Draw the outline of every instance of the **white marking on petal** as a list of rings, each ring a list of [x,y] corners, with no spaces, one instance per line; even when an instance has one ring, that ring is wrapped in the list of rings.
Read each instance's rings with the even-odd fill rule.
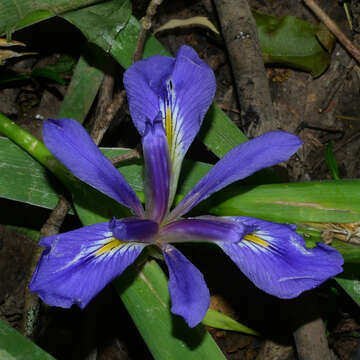
[[[311,255],[311,251],[309,250],[301,244],[300,245],[296,237],[292,233],[290,236],[290,241],[293,246],[303,254],[306,255]]]
[[[76,263],[87,254],[87,251],[85,251],[85,245],[78,254],[69,262],[65,265],[54,272],[55,273],[59,272],[71,266]]]
[[[313,279],[313,277],[311,276],[296,276],[292,277],[284,277],[279,279],[279,282],[282,282],[290,280],[306,279]]]

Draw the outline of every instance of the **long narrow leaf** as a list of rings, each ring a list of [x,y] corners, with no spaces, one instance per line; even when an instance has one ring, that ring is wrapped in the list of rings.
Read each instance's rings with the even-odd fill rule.
[[[51,355],[47,353],[29,340],[22,335],[5,322],[0,319],[0,359],[5,360],[55,360]]]
[[[233,215],[244,215],[258,217],[273,221],[294,223],[303,222],[348,223],[359,221],[360,217],[360,179],[342,180],[319,181],[253,186],[232,186],[212,197],[208,203],[202,206],[209,206],[211,212],[218,215],[222,214]]]
[[[75,119],[81,123],[85,120],[87,114],[92,105],[102,81],[104,74],[101,67],[95,66],[94,63],[97,64],[101,62],[105,62],[106,56],[102,51],[88,44],[87,44],[84,49],[82,54],[75,68],[71,81],[69,85],[58,115],[59,118],[71,118]]]
[[[170,299],[167,284],[167,278],[155,261],[150,261],[144,265],[139,272],[129,271],[115,281],[116,288],[119,293],[122,300],[129,311],[137,327],[142,334],[147,344],[155,359],[162,359],[166,360],[171,359],[177,360],[190,359],[226,359],[204,327],[200,325],[190,330],[182,319],[171,314],[170,309]],[[170,336],[164,337],[164,334],[169,334]]]
[[[199,208],[217,215],[244,215],[258,217],[275,221],[294,223],[313,222],[340,223],[349,223],[358,221],[360,217],[360,193],[358,189],[360,185],[360,180],[323,181],[252,186],[233,185],[212,197],[199,206]],[[0,138],[0,162],[1,166],[0,189],[0,196],[6,198],[52,209],[56,203],[56,192],[46,171],[27,154],[9,141],[8,139]],[[182,194],[177,197],[177,201],[192,188],[201,177],[210,169],[210,165],[198,162],[188,162],[184,163],[187,171],[183,174],[179,190]],[[142,176],[143,172],[141,162],[136,160],[118,168],[137,192],[143,192]],[[42,161],[46,161],[65,173],[50,154],[45,152]],[[111,157],[127,151],[123,149],[104,149],[105,154]],[[18,179],[17,186],[12,186]],[[0,133],[1,131],[1,115],[0,117]]]
[[[102,0],[79,0],[75,1],[69,0],[51,0],[53,1],[45,0],[2,0],[0,3],[0,35],[13,31],[46,19],[57,14],[60,14],[64,12],[83,7],[100,1]]]

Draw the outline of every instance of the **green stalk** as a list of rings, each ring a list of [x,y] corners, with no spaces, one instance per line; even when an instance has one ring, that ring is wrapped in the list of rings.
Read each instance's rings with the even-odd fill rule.
[[[0,320],[0,358],[3,360],[19,360],[23,359],[30,360],[55,360],[51,355],[47,353],[22,335],[5,322],[2,320]]]
[[[6,136],[10,139],[15,143],[25,150],[63,182],[68,184],[70,180],[70,174],[62,164],[57,161],[41,141],[40,141],[21,127],[16,124],[12,121],[0,113],[0,133]]]

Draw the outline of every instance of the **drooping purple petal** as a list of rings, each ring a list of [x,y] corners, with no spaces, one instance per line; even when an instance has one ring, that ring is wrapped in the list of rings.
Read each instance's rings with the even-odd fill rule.
[[[176,249],[170,245],[164,245],[163,250],[164,257],[169,271],[169,280],[168,284],[171,300],[171,309],[172,313],[182,316],[187,323],[191,328],[199,324],[204,317],[210,305],[210,298],[209,291],[204,280],[203,276],[199,270],[190,262]]]
[[[234,182],[244,178],[263,168],[272,166],[278,163],[289,159],[297,150],[301,146],[302,142],[297,136],[281,131],[272,131],[244,143],[236,147],[227,153],[198,183],[185,197],[180,203],[169,215],[169,220],[177,218],[183,215],[203,200],[204,200],[214,193]]]
[[[130,208],[137,216],[143,216],[144,213],[143,208],[136,194],[122,175],[101,152],[92,140],[84,128],[76,121],[72,119],[45,120],[43,128],[43,135],[45,144],[51,153],[77,177],[88,184],[122,204]]]
[[[168,145],[161,119],[152,124],[148,121],[147,128],[142,139],[143,150],[145,163],[145,171],[146,179],[145,183],[146,205],[146,215],[147,217],[156,221],[161,222],[168,210],[169,194],[169,186],[171,166],[170,162]]]
[[[160,242],[164,243],[185,242],[212,242],[216,241],[237,242],[243,238],[247,234],[253,230],[253,227],[248,226],[239,222],[235,222],[230,219],[212,216],[201,216],[203,217],[189,218],[182,220],[175,221],[163,227],[159,236]]]
[[[130,220],[113,220],[109,223],[101,223],[81,228],[73,231],[44,238],[40,240],[40,245],[46,247],[38,264],[29,287],[32,292],[36,292],[43,301],[49,305],[67,308],[74,304],[84,308],[96,294],[100,292],[104,287],[134,262],[153,234],[147,232],[151,226],[148,220],[132,219]],[[114,236],[117,232],[124,235],[124,239],[118,239]],[[136,240],[131,243],[127,240]]]
[[[183,157],[198,132],[204,117],[212,101],[216,86],[215,77],[210,67],[200,59],[194,50],[187,46],[182,46],[178,52],[175,59],[164,57],[154,56],[134,64],[125,72],[124,83],[127,91],[130,110],[134,123],[142,136],[144,134],[146,121],[155,119],[158,113],[162,113],[162,119],[168,142],[172,164],[172,174],[170,184],[170,204],[175,193]]]
[[[285,225],[247,217],[231,217],[235,222],[239,222],[248,226],[253,226],[257,229],[246,236],[240,241],[236,243],[222,242],[216,242],[251,281],[260,289],[279,298],[293,298],[305,291],[316,287],[328,279],[342,272],[343,258],[335,249],[320,243],[313,249],[306,248],[304,239],[296,233],[294,225]]]

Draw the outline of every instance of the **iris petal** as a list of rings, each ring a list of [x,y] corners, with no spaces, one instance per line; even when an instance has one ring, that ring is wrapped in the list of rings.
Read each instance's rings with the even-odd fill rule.
[[[292,298],[319,285],[342,271],[343,260],[340,254],[334,249],[324,244],[319,244],[313,249],[306,248],[304,239],[295,232],[295,226],[275,223],[247,217],[231,217],[233,221],[257,228],[251,234],[247,235],[240,241],[236,243],[222,242],[216,242],[251,281],[260,289],[279,298]]]
[[[165,245],[163,248],[163,253],[169,272],[169,281],[168,285],[172,304],[171,309],[172,313],[182,316],[189,326],[190,327],[195,327],[204,317],[210,305],[210,298],[209,291],[204,280],[203,276],[199,270],[190,262],[176,249],[170,245]]]
[[[166,83],[166,97],[161,99],[161,105],[163,116],[164,125],[169,143],[170,156],[172,163],[172,175],[170,187],[170,205],[175,194],[182,162],[185,155],[189,147],[193,141],[199,130],[203,119],[214,97],[216,86],[216,82],[214,74],[210,67],[198,57],[197,53],[191,48],[186,46],[182,46],[177,54],[173,70],[171,76]]]
[[[145,186],[146,198],[146,215],[147,217],[156,221],[161,222],[167,212],[168,208],[169,197],[170,163],[168,145],[163,127],[161,121],[156,121],[152,124],[148,121],[146,130],[142,139],[144,158],[145,162],[146,176]]]
[[[131,116],[135,126],[141,135],[144,135],[147,121],[151,121],[156,118],[160,110],[159,99],[165,96],[165,89],[164,85],[169,78],[173,70],[175,59],[169,57],[157,55],[137,62],[127,69],[124,74],[124,85],[126,90]]]
[[[210,67],[200,59],[193,49],[183,45],[178,52],[175,59],[164,57],[154,56],[136,63],[127,70],[124,75],[124,84],[127,91],[130,110],[134,123],[141,135],[145,133],[145,125],[148,119],[154,120],[160,111],[169,146],[172,167],[172,173],[170,183],[170,193],[169,204],[171,204],[175,193],[183,157],[198,132],[204,117],[212,101],[216,86],[215,77]]]
[[[144,213],[143,208],[136,194],[122,175],[100,151],[84,128],[76,121],[72,119],[59,119],[57,120],[49,120],[44,122],[43,131],[44,141],[50,152],[78,178],[105,194],[133,210],[136,215],[143,216]]]
[[[77,230],[44,238],[40,240],[40,245],[46,247],[38,264],[29,287],[31,291],[36,292],[43,301],[49,305],[67,308],[74,304],[83,309],[96,294],[100,292],[107,284],[122,273],[127,267],[133,263],[142,250],[148,244],[140,242],[129,242],[113,237],[117,226],[129,239],[134,239],[136,231],[124,221],[117,220],[117,222],[101,223],[81,228]],[[137,220],[140,228],[140,221],[145,221],[143,229],[147,229],[149,225],[147,220]],[[144,231],[141,231],[142,236],[140,240],[144,241]],[[131,226],[135,225],[132,220]]]
[[[300,139],[296,136],[282,131],[272,131],[246,142],[236,147],[230,151],[221,159],[212,168],[185,197],[173,211],[169,215],[168,220],[170,221],[181,216],[186,213],[200,202],[204,200],[214,193],[234,182],[244,178],[263,168],[271,166],[286,160],[295,153],[302,143]]]
[[[164,243],[185,242],[212,242],[216,241],[237,242],[243,238],[248,233],[252,231],[253,227],[225,218],[210,216],[201,216],[203,217],[189,218],[183,220],[179,220],[166,225],[162,228],[160,236],[160,242]]]

